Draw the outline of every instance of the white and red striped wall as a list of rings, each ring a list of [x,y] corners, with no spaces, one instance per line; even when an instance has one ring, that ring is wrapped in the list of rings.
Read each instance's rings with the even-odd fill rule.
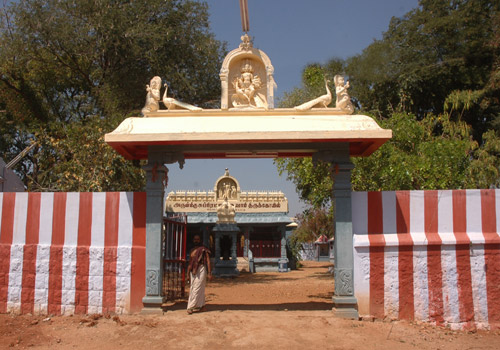
[[[11,312],[52,314],[128,312],[141,310],[145,288],[145,244],[146,194],[118,192],[98,193],[19,193],[0,193],[0,312]]]
[[[428,321],[457,328],[478,327],[482,328],[497,327],[500,323],[500,190],[442,191],[353,192],[354,270],[355,291],[361,315]],[[141,310],[145,287],[145,247],[146,193],[109,192],[105,193],[0,193],[0,312],[45,313],[51,314],[129,312]]]
[[[436,191],[354,192],[352,199],[354,242],[354,284],[360,314],[384,318],[405,319],[426,321],[455,328],[499,328],[500,321],[500,190],[446,190]]]

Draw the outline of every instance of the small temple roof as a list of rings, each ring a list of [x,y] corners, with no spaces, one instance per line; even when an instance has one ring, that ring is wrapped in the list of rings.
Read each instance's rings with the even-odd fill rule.
[[[326,244],[330,242],[331,241],[333,241],[333,239],[329,239],[326,235],[322,234],[314,243],[315,244]]]
[[[235,220],[237,224],[281,224],[286,225],[292,222],[287,213],[236,213]],[[192,212],[186,213],[188,224],[216,224],[217,220],[217,213],[213,212]]]
[[[351,156],[369,156],[392,136],[392,131],[380,128],[372,118],[364,115],[345,115],[332,108],[320,108],[307,111],[299,111],[292,109],[277,109],[260,111],[236,110],[205,110],[197,112],[184,110],[174,111],[160,110],[145,117],[127,118],[112,132],[105,135],[105,141],[119,153],[128,159],[148,159],[148,146],[167,146],[169,152],[183,152],[185,159],[222,158],[256,158],[299,157],[309,156],[318,151],[328,149],[330,143],[349,142]]]

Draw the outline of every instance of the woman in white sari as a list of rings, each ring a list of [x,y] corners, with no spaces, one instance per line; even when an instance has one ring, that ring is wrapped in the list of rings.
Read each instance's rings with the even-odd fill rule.
[[[190,259],[187,271],[188,275],[190,278],[190,289],[187,309],[187,313],[191,314],[195,311],[205,311],[205,289],[207,278],[210,280],[212,279],[210,259],[210,250],[201,244],[201,238],[199,235],[195,235],[193,239],[194,247],[190,252]]]

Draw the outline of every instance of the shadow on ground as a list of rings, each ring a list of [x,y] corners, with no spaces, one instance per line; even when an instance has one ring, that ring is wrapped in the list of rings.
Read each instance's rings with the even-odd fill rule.
[[[291,302],[292,303],[264,304],[215,304],[207,303],[205,312],[221,312],[230,310],[247,311],[308,311],[331,310],[333,306],[332,302],[299,302],[295,303]],[[163,307],[163,311],[167,312],[170,311],[185,310],[187,307],[187,302],[184,301],[180,301],[170,305]]]

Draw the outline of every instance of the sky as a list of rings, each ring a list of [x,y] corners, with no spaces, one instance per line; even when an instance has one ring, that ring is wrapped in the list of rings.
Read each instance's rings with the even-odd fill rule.
[[[344,59],[358,54],[375,40],[381,39],[392,17],[400,17],[418,6],[418,0],[256,0],[248,0],[249,14],[249,34],[253,39],[254,46],[268,55],[274,67],[274,78],[277,84],[275,95],[279,98],[286,92],[300,86],[302,69],[309,63],[325,63],[330,59],[336,57]],[[272,159],[209,159],[207,160],[187,160],[182,171],[176,164],[169,165],[169,179],[167,192],[181,190],[205,191],[212,190],[217,179],[224,174],[224,169],[228,168],[231,175],[237,178],[243,191],[283,191],[289,202],[289,215],[294,216],[305,208],[305,204],[299,200],[294,184],[286,179],[286,174],[280,176]],[[226,42],[229,51],[238,47],[242,33],[239,5],[239,0],[208,0],[211,29],[217,39]]]

